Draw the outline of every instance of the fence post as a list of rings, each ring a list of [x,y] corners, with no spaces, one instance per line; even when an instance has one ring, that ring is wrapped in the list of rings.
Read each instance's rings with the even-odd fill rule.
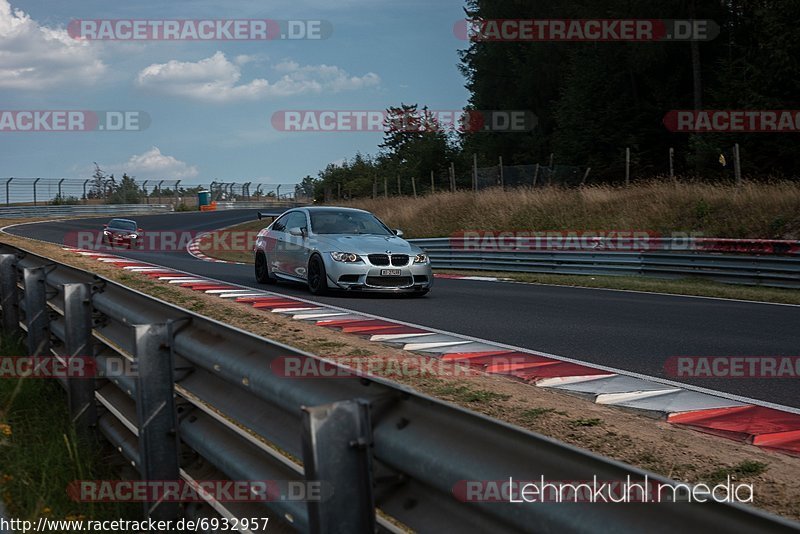
[[[48,314],[44,266],[35,268],[23,268],[23,274],[25,313],[27,332],[27,347],[29,356],[48,355],[50,350],[49,329],[49,312]]]
[[[397,176],[397,190],[398,196],[402,196],[401,187],[401,178],[399,174]]]
[[[42,179],[40,178],[36,178],[33,183],[33,202],[35,207],[37,204],[37,189],[36,187],[37,183]]]
[[[538,176],[540,168],[540,164],[536,163],[535,167],[535,171],[534,173],[532,186],[535,188],[537,183]]]
[[[58,195],[59,201],[63,203],[62,189],[62,185],[65,180],[63,177],[62,179],[60,179],[57,185],[58,189]]]
[[[473,153],[473,191],[477,192],[478,190],[478,175],[477,158],[477,154]]]
[[[504,190],[504,174],[503,157],[499,155],[499,172],[500,185]]]
[[[388,180],[386,176],[384,176],[384,197],[387,198],[388,198]]]
[[[431,193],[434,194],[435,192],[435,186],[434,171],[431,171]]]
[[[549,159],[549,166],[548,185],[552,185],[555,172],[554,169],[554,153],[551,153]]]
[[[310,531],[317,534],[343,532],[375,532],[375,503],[371,453],[372,435],[368,402],[361,400],[349,400],[322,406],[303,408],[303,428],[302,433],[304,469],[307,483],[323,483],[332,485],[332,496],[316,501],[310,500],[308,504]]]
[[[629,186],[630,182],[630,147],[626,147],[625,166],[625,183],[626,187]]]
[[[741,185],[742,181],[741,169],[740,152],[739,144],[737,142],[734,146],[734,162],[735,178],[737,186]]]
[[[2,254],[0,257],[0,307],[2,307],[2,328],[4,333],[11,336],[17,335],[20,331],[19,320],[19,294],[17,286],[17,257],[13,254]]]
[[[68,283],[63,285],[64,291],[65,344],[67,358],[74,358],[83,362],[82,368],[85,373],[95,373],[96,367],[92,344],[92,321],[91,288],[90,284],[74,283]],[[67,384],[69,411],[72,422],[81,433],[86,434],[88,429],[96,424],[97,416],[94,394],[95,386],[95,380],[90,376],[68,376]],[[68,364],[69,369],[75,368]]]
[[[585,185],[591,170],[591,167],[587,167],[587,169],[585,173],[581,182],[582,187],[584,185]]]
[[[415,181],[415,177],[412,175],[411,179],[412,185],[412,190],[414,198],[417,198],[417,193]]]
[[[372,198],[375,199],[377,198],[377,177],[374,177],[373,179]]]
[[[451,162],[450,167],[450,188],[453,193],[456,191],[455,173],[454,162]]]
[[[140,462],[139,470],[144,481],[179,481],[179,469],[177,421],[174,403],[174,388],[173,365],[169,344],[169,324],[162,324],[133,325],[134,345],[134,355],[138,372],[136,379],[136,407],[139,424],[139,433],[138,438]],[[150,502],[144,504],[146,517],[158,520],[178,519],[180,506],[175,502]]]
[[[669,171],[670,179],[674,181],[675,180],[674,171],[674,148],[670,146],[669,153]]]

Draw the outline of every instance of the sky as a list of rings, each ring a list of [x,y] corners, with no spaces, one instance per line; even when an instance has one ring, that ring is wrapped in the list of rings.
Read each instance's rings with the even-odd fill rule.
[[[380,132],[285,132],[273,127],[272,115],[283,110],[381,110],[401,103],[417,103],[438,110],[461,110],[469,97],[458,67],[458,52],[468,44],[454,35],[453,24],[463,17],[463,0],[346,0],[194,1],[0,0],[0,111],[79,110],[146,113],[150,125],[137,131],[0,131],[0,177],[89,178],[96,161],[105,172],[132,175],[139,179],[180,179],[185,184],[208,184],[212,181],[294,183],[358,152],[375,154],[382,137]],[[319,20],[333,31],[323,40],[287,40],[123,41],[75,39],[69,23],[73,20],[244,19]]]

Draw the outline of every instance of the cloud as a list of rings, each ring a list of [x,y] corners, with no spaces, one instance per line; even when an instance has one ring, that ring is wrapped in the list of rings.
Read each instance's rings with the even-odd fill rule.
[[[90,43],[76,40],[70,37],[65,29],[41,26],[21,10],[13,9],[7,0],[0,0],[0,88],[28,90],[42,90],[57,87],[94,84],[106,72],[106,66],[96,55],[96,50]]]
[[[246,83],[239,83],[242,76],[241,66],[247,63],[252,58],[239,56],[231,63],[223,53],[218,51],[212,56],[196,62],[181,62],[174,60],[161,64],[153,64],[140,71],[136,82],[138,86],[167,94],[212,102],[224,102],[282,97],[311,93],[350,91],[378,85],[380,81],[378,74],[368,73],[363,76],[351,76],[340,67],[325,65],[310,65],[302,66],[294,62],[285,61],[275,65],[274,69],[281,77],[274,81],[258,78]]]
[[[190,165],[171,156],[163,154],[156,146],[141,154],[131,156],[126,163],[104,166],[105,171],[117,173],[124,173],[137,177],[141,180],[146,179],[155,180],[159,179],[174,180],[192,179],[198,176],[199,172],[196,166]]]

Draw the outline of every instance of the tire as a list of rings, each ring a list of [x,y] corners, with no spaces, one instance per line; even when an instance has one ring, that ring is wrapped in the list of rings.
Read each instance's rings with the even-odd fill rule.
[[[263,252],[256,253],[255,262],[255,276],[258,283],[271,285],[276,283],[276,279],[272,277],[269,271],[269,265],[266,257]]]
[[[428,292],[431,290],[428,289],[416,292],[415,292],[410,295],[413,298],[419,298],[423,297],[428,294]]]
[[[319,255],[313,255],[309,261],[307,273],[308,273],[308,278],[307,278],[309,291],[315,295],[323,295],[328,291],[327,282],[327,275],[324,263],[322,259]]]

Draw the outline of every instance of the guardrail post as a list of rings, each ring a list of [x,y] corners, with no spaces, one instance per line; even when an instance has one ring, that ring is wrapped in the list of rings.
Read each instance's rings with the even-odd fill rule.
[[[49,330],[49,316],[47,304],[44,267],[23,268],[24,297],[27,334],[27,340],[28,356],[44,356],[49,354],[50,347]]]
[[[17,259],[15,254],[2,254],[0,257],[0,306],[2,309],[2,330],[9,335],[16,335],[20,332],[19,321],[19,294],[17,284]]]
[[[303,408],[303,456],[306,481],[330,485],[333,494],[321,501],[308,500],[310,531],[317,534],[361,532],[375,532],[375,510],[371,453],[372,439],[369,404],[362,400],[351,400],[320,406]]]
[[[173,365],[169,344],[168,324],[148,324],[146,325],[134,325],[134,353],[138,370],[136,381],[136,406],[139,425],[139,436],[140,472],[144,481],[179,481],[179,469],[177,423],[174,399],[174,388]],[[161,520],[177,519],[180,514],[179,504],[175,502],[149,502],[144,504],[146,517]]]
[[[97,414],[94,394],[95,386],[94,374],[96,369],[92,344],[92,322],[91,289],[90,284],[74,283],[69,283],[64,285],[65,346],[68,358],[77,358],[83,361],[82,369],[91,376],[68,376],[67,381],[68,400],[70,416],[73,423],[80,431],[84,432],[96,424]],[[74,366],[68,365],[69,370]]]

